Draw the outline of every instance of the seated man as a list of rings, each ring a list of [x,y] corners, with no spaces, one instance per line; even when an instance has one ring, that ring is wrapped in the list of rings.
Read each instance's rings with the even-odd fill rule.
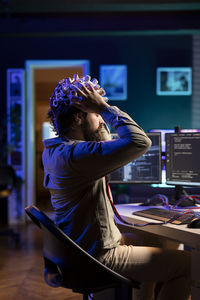
[[[45,174],[44,185],[50,191],[52,204],[55,210],[56,224],[79,245],[89,253],[114,270],[134,280],[142,282],[144,287],[149,285],[153,286],[154,282],[164,282],[157,298],[161,300],[184,300],[188,299],[190,288],[190,257],[188,252],[175,250],[164,250],[160,248],[128,245],[123,244],[121,234],[115,223],[110,189],[107,180],[107,175],[117,169],[144,154],[151,145],[151,141],[137,123],[128,115],[117,108],[109,105],[104,98],[105,91],[98,85],[97,80],[90,81],[90,77],[79,79],[76,74],[74,79],[66,78],[60,81],[56,87],[50,100],[50,108],[48,115],[54,128],[57,133],[58,137],[44,141],[43,161]],[[143,287],[137,294],[137,299],[153,300],[153,291]],[[115,129],[119,136],[117,140],[109,140],[109,133],[105,122]]]

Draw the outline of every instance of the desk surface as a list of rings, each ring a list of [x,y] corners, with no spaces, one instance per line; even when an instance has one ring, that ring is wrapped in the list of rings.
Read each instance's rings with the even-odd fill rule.
[[[195,229],[187,228],[187,225],[186,225],[163,224],[165,225],[150,225],[142,227],[133,226],[133,227],[129,225],[123,225],[133,229],[134,231],[138,231],[148,232],[156,235],[162,237],[182,243],[190,247],[200,250],[200,229]],[[158,223],[159,221],[154,220],[138,216],[131,214],[135,211],[146,209],[145,208],[145,206],[138,206],[134,204],[118,204],[120,205],[116,205],[116,207],[118,211],[122,218],[123,218],[130,223],[137,223],[142,224],[151,221],[152,222]],[[118,224],[122,224],[119,220],[115,219]],[[151,208],[151,206],[147,206],[146,208]]]

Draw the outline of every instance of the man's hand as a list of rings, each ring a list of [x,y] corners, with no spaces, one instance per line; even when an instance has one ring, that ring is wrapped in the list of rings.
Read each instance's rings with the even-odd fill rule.
[[[76,107],[85,112],[101,114],[103,110],[107,107],[110,107],[110,105],[106,103],[102,96],[95,90],[92,84],[88,83],[86,88],[85,84],[79,83],[79,87],[73,85],[74,91],[78,92],[76,93],[81,97],[73,96],[71,98],[71,104]]]

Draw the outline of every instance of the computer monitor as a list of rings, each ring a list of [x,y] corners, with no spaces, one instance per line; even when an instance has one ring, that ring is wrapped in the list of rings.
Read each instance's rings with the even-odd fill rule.
[[[50,123],[51,122],[43,122],[42,125],[42,140],[56,137],[56,133],[54,132],[52,127]]]
[[[149,132],[160,132],[161,134],[161,150],[163,155],[166,151],[166,141],[165,134],[168,133],[173,133],[176,131],[173,129],[150,129]],[[200,129],[185,129],[181,128],[180,131],[184,133],[191,132],[200,132]]]
[[[173,133],[169,134],[166,134],[166,182],[167,184],[187,186],[200,186],[200,157],[199,153],[200,145],[200,133]]]
[[[145,184],[161,183],[161,133],[147,133],[148,137],[152,140],[152,145],[150,148],[145,154],[133,161],[110,174],[109,179],[110,183],[120,183],[124,184],[131,183],[141,183]],[[117,134],[112,134],[112,138],[117,138]]]
[[[160,132],[161,134],[161,152],[164,153],[165,153],[166,149],[165,140],[165,134],[168,133],[174,133],[174,129],[150,129],[149,132]]]

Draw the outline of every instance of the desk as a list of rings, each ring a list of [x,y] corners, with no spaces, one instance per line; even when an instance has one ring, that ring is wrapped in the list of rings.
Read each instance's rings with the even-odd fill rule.
[[[194,281],[194,285],[192,288],[192,300],[200,300],[200,229],[193,229],[187,228],[187,225],[176,225],[172,224],[158,225],[151,225],[143,227],[139,227],[127,225],[122,226],[126,227],[130,230],[128,231],[132,230],[136,233],[141,231],[146,233],[153,234],[161,238],[165,238],[185,245],[191,247],[191,277]],[[150,219],[138,216],[132,214],[134,211],[146,209],[144,206],[137,206],[133,204],[120,204],[115,206],[119,213],[124,219],[130,223],[137,223],[142,224],[147,222],[153,219]],[[122,225],[120,221],[116,219],[116,222],[120,225]],[[156,223],[160,221],[153,220]],[[147,207],[150,208],[150,206]]]

